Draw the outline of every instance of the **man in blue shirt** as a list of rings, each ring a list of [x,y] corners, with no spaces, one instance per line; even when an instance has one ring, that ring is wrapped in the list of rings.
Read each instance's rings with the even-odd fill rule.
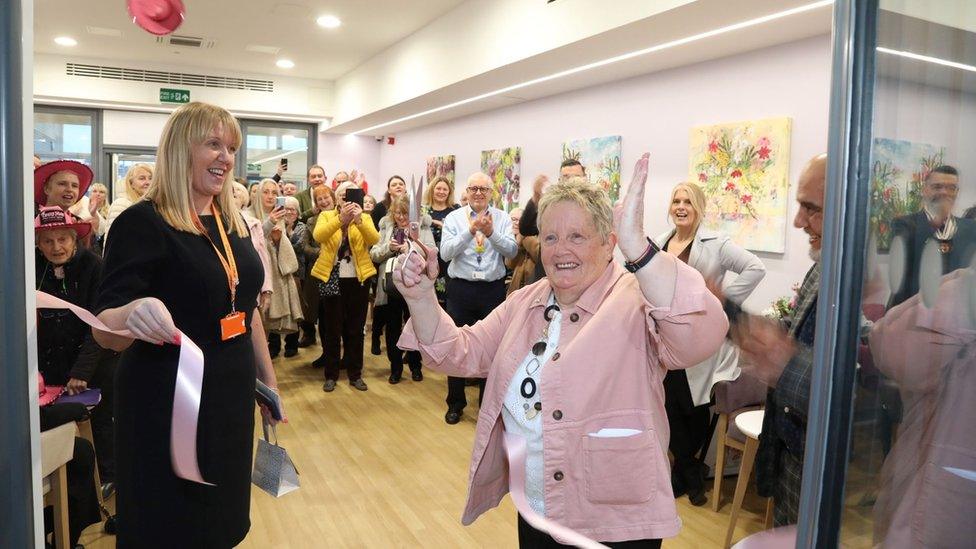
[[[502,210],[490,206],[489,201],[492,194],[492,181],[486,174],[478,172],[469,177],[466,188],[467,205],[452,212],[444,220],[440,250],[441,259],[449,262],[446,298],[446,310],[457,326],[471,325],[484,318],[505,299],[505,259],[514,257],[518,252],[509,215]],[[458,423],[467,403],[464,391],[464,378],[448,377],[447,412],[444,419],[449,425]],[[480,380],[479,404],[484,390],[484,380]]]

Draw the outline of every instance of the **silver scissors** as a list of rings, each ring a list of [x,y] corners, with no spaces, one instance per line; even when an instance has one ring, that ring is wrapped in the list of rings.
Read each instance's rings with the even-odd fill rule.
[[[421,176],[419,185],[415,185],[415,176],[412,175],[410,186],[407,191],[409,202],[409,217],[408,238],[411,242],[408,253],[404,260],[404,266],[410,259],[410,255],[416,253],[426,264],[426,253],[422,248],[418,250],[420,244],[419,235],[421,214],[420,213],[423,195],[424,175]]]

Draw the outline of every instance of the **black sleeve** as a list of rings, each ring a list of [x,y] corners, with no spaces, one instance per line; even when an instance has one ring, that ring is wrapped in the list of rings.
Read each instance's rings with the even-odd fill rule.
[[[380,220],[387,215],[387,209],[386,205],[379,201],[376,205],[370,215],[374,225],[378,229]]]
[[[88,411],[84,404],[78,403],[54,403],[47,406],[40,407],[39,412],[40,431],[46,431],[67,423],[80,421],[84,419],[88,416]]]
[[[149,296],[155,272],[166,259],[167,250],[164,232],[167,228],[162,218],[158,216],[151,202],[144,201],[128,208],[114,221],[106,244],[102,275],[92,312],[98,314],[105,310],[123,306],[136,299]]]
[[[523,211],[522,216],[519,222],[519,231],[522,236],[538,236],[539,232],[537,224],[537,215],[538,213],[537,206],[534,199],[530,199]]]
[[[101,349],[94,340],[90,329],[85,329],[83,339],[80,346],[78,354],[68,374],[69,378],[77,379],[89,382],[93,375],[101,353]],[[80,250],[79,253],[85,253],[84,257],[79,259],[84,262],[85,275],[83,279],[84,287],[80,289],[82,293],[80,301],[80,305],[86,309],[90,309],[95,300],[101,275],[101,259],[90,250]]]

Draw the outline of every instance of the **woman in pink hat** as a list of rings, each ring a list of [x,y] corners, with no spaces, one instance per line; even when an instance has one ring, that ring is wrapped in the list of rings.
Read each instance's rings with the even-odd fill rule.
[[[250,482],[254,435],[255,377],[274,389],[278,387],[257,305],[265,273],[233,196],[232,174],[242,135],[235,117],[220,107],[193,101],[172,113],[161,135],[153,183],[145,197],[118,215],[106,243],[104,275],[94,311],[111,330],[129,329],[133,339],[96,331],[96,341],[122,352],[118,365],[116,413],[118,547],[189,547],[228,548],[238,545],[249,531]],[[197,454],[172,454],[171,439],[176,378],[181,356],[181,332],[202,350],[204,366],[196,430]],[[174,473],[174,462],[198,465],[206,485],[185,480]]]
[[[86,193],[93,180],[93,171],[86,165],[77,161],[67,160],[58,160],[41,165],[34,170],[34,180],[35,202],[37,206],[58,206],[65,210],[69,210],[76,205]],[[90,210],[78,215],[85,221],[89,223],[96,234],[103,234],[104,221],[98,213]]]
[[[92,413],[92,422],[101,478],[104,483],[114,482],[113,420],[112,416],[115,354],[98,346],[88,325],[67,310],[39,309],[37,323],[38,370],[44,377],[48,385],[65,387],[67,394],[73,395],[90,388],[101,388],[102,401]],[[100,256],[77,243],[91,232],[91,225],[78,220],[57,206],[44,206],[35,220],[35,288],[86,309],[94,306],[102,268]]]

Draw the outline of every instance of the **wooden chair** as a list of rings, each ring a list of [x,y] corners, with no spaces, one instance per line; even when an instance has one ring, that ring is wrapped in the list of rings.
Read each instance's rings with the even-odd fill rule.
[[[77,429],[75,423],[67,423],[60,426],[41,433],[41,473],[43,480],[43,506],[52,506],[54,511],[54,546],[58,549],[70,549],[66,465],[73,458],[75,436]]]
[[[714,386],[715,412],[718,416],[716,428],[716,463],[714,473],[712,504],[713,511],[718,511],[721,505],[721,488],[724,474],[726,450],[731,448],[743,453],[745,449],[745,438],[739,430],[735,428],[734,420],[741,413],[761,409],[766,397],[766,385],[743,372],[736,380],[719,382]]]

